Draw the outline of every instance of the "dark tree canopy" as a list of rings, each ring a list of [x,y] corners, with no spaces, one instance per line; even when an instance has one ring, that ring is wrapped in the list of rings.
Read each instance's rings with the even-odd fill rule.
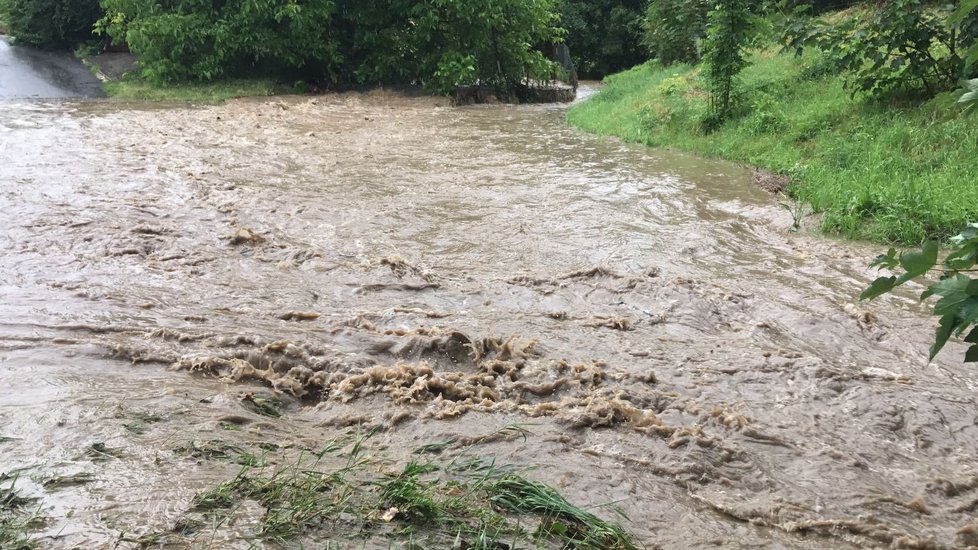
[[[560,0],[558,7],[561,16],[560,24],[567,32],[565,40],[577,65],[579,74],[585,78],[599,78],[629,68],[648,60],[648,53],[642,43],[642,23],[647,0]]]
[[[0,14],[9,26],[8,32],[19,41],[27,44],[49,48],[71,47],[91,38],[93,25],[102,15],[98,0],[0,0]]]

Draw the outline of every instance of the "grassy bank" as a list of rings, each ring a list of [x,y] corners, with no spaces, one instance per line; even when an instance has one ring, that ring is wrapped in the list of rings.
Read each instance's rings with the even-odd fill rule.
[[[747,163],[791,176],[792,182],[787,191],[794,199],[805,201],[824,214],[823,229],[831,233],[886,242],[917,243],[930,236],[953,236],[968,222],[978,218],[978,120],[960,117],[951,97],[943,96],[921,105],[879,104],[852,98],[843,87],[844,77],[814,52],[798,58],[771,49],[754,53],[751,66],[742,74],[742,114],[711,135],[704,134],[699,125],[707,111],[707,97],[698,67],[680,66],[662,68],[652,62],[606,79],[606,87],[591,100],[571,110],[568,122],[589,132],[618,136],[627,141],[678,149]]]
[[[249,79],[225,80],[206,83],[185,83],[155,84],[136,76],[128,75],[122,79],[103,82],[103,88],[110,97],[121,100],[160,101],[182,101],[202,103],[219,103],[233,98],[280,95],[303,92],[296,88],[280,84],[268,79]]]

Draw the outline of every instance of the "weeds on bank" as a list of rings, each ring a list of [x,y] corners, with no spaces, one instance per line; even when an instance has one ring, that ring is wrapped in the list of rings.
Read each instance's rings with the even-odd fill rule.
[[[921,105],[876,102],[851,95],[844,86],[846,76],[814,50],[799,58],[772,49],[754,51],[750,66],[741,74],[742,96],[735,117],[711,134],[705,134],[700,125],[708,110],[708,99],[699,66],[678,65],[664,68],[652,62],[608,78],[598,95],[569,111],[568,122],[587,131],[658,147],[667,147],[748,163],[790,176],[793,182],[786,190],[793,199],[811,204],[815,211],[822,213],[823,230],[849,237],[916,244],[927,238],[949,237],[978,216],[978,163],[978,126],[958,116],[950,96],[941,96]]]
[[[244,97],[257,97],[299,93],[303,92],[299,88],[282,85],[271,80],[261,79],[233,79],[203,83],[180,83],[160,84],[152,83],[136,75],[126,75],[123,79],[104,82],[102,87],[110,97],[121,100],[142,101],[160,101],[214,103],[220,103],[230,99]]]
[[[492,460],[461,454],[448,460],[434,461],[431,454],[445,452],[454,442],[437,442],[416,449],[413,460],[391,472],[386,470],[392,463],[366,453],[370,433],[359,433],[333,440],[317,452],[306,452],[290,463],[276,468],[244,466],[234,478],[198,495],[175,531],[192,534],[210,524],[215,529],[235,521],[235,515],[246,502],[257,503],[264,511],[255,536],[283,544],[306,535],[344,533],[343,539],[351,541],[382,537],[399,542],[408,542],[412,548],[498,549],[517,547],[628,550],[638,547],[624,529],[568,502],[557,490],[545,484],[525,479],[515,467],[495,464]],[[515,430],[501,431],[507,437],[526,432]]]

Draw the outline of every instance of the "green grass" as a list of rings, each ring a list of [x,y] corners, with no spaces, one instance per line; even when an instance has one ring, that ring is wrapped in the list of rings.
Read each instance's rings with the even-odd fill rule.
[[[822,230],[847,237],[913,245],[927,238],[955,235],[968,222],[978,218],[978,119],[962,117],[948,94],[922,104],[883,104],[852,97],[843,86],[845,78],[814,52],[799,59],[789,54],[776,54],[774,48],[752,54],[752,65],[742,73],[740,115],[712,134],[705,134],[700,127],[707,110],[707,97],[698,67],[678,66],[663,68],[651,62],[605,79],[607,86],[592,99],[570,110],[568,122],[585,130],[651,146],[672,148],[747,163],[791,176],[788,194],[824,213]]]
[[[162,84],[154,83],[135,75],[128,75],[122,79],[103,83],[104,90],[111,97],[119,100],[136,101],[161,101],[207,103],[219,103],[233,98],[280,95],[301,92],[297,88],[284,85],[269,79],[234,79],[203,83],[195,82]]]

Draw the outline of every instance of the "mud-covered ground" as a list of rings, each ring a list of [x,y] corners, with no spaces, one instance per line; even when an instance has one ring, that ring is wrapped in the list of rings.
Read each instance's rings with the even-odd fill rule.
[[[141,535],[170,531],[198,493],[234,475],[240,466],[207,449],[314,449],[346,430],[380,427],[376,451],[397,460],[432,441],[479,441],[474,451],[502,462],[537,466],[526,474],[560,488],[569,500],[610,518],[609,502],[628,515],[623,525],[650,548],[947,548],[978,544],[975,373],[955,360],[962,350],[952,345],[936,363],[926,364],[932,323],[909,294],[865,304],[855,298],[875,274],[864,267],[879,250],[786,232],[792,218],[738,166],[630,146],[567,129],[559,106],[453,108],[433,99],[377,94],[245,101],[209,107],[7,102],[0,111],[0,470],[17,473],[20,490],[37,497],[48,522],[37,535],[43,548],[135,548]],[[246,521],[185,538],[186,548],[250,547],[252,524]],[[528,438],[477,438],[516,423],[531,432]],[[279,400],[280,417],[254,406],[266,399]]]

